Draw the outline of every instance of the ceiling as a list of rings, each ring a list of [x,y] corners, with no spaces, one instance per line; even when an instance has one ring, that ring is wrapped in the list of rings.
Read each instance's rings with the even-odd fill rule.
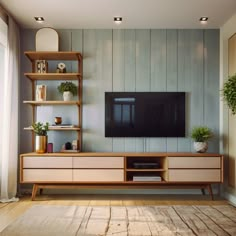
[[[135,29],[146,28],[218,28],[224,24],[230,17],[236,13],[236,0],[37,0],[0,0],[0,4],[12,15],[23,28],[34,28],[51,27],[59,29],[66,29],[113,28],[122,28],[124,29],[131,28]],[[207,25],[201,25],[198,19],[202,16],[209,16],[209,21]],[[123,16],[123,23],[119,25],[114,24],[113,19],[114,16]],[[40,24],[34,21],[34,16],[44,16],[45,22]]]

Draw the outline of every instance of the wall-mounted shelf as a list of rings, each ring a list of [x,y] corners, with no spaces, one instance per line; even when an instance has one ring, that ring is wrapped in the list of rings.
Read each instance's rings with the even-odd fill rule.
[[[65,128],[53,127],[49,127],[49,130],[54,131],[80,131],[81,130],[80,127],[71,127]],[[34,130],[30,127],[25,127],[24,130],[27,130],[32,131]]]
[[[77,52],[58,52],[44,51],[38,52],[30,51],[26,51],[25,54],[32,62],[35,60],[69,60],[73,61],[74,60],[82,60],[82,56],[81,53]]]
[[[81,78],[81,74],[79,73],[24,73],[24,74],[28,79],[33,80],[77,80]]]
[[[32,105],[36,106],[47,105],[75,105],[79,106],[80,105],[80,101],[23,101],[23,103]]]

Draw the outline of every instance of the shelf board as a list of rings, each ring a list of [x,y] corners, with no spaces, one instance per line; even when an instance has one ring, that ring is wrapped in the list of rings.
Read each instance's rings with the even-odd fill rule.
[[[74,60],[81,60],[82,58],[82,56],[80,52],[69,51],[65,52],[64,51],[62,52],[42,51],[26,51],[25,54],[31,61],[38,60]]]
[[[51,127],[49,127],[49,130],[52,131],[80,131],[80,127],[74,127],[70,128],[72,127],[65,128]],[[27,130],[32,131],[34,130],[30,127],[25,127],[24,130]]]
[[[23,101],[23,103],[32,105],[36,106],[45,105],[80,105],[80,101]]]
[[[24,74],[28,79],[33,80],[77,80],[81,78],[81,74],[79,73],[24,73]]]
[[[154,169],[155,168],[151,169],[134,169],[130,168],[125,170],[128,172],[157,172],[166,171],[166,170],[162,168]]]

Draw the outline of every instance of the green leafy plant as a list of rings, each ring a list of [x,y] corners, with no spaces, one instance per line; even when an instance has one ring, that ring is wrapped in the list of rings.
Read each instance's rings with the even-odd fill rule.
[[[223,96],[224,102],[225,100],[228,106],[230,110],[231,109],[233,115],[235,115],[236,113],[236,74],[233,75],[228,77],[228,80],[224,83],[222,91],[223,92]]]
[[[49,123],[47,122],[44,124],[40,122],[36,122],[32,124],[33,131],[34,131],[36,135],[41,136],[47,136],[47,131],[49,131]]]
[[[63,82],[57,87],[59,92],[63,94],[66,90],[67,91],[71,92],[74,96],[77,95],[77,86],[72,82]]]
[[[194,139],[195,142],[205,142],[211,138],[212,138],[213,134],[210,128],[209,128],[205,126],[197,126],[199,127],[194,127],[192,130],[191,134],[191,138]]]

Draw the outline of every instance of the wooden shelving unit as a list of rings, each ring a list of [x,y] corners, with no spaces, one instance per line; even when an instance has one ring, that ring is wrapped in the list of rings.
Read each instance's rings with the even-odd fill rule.
[[[80,52],[69,51],[65,52],[61,52],[41,51],[38,52],[34,51],[27,51],[23,54],[31,61],[32,65],[32,72],[24,73],[25,77],[29,79],[32,83],[32,100],[23,101],[24,104],[28,104],[32,106],[33,110],[32,117],[32,122],[36,121],[37,106],[78,106],[78,124],[74,127],[50,127],[49,130],[54,131],[74,131],[78,133],[77,138],[79,141],[79,149],[81,152],[82,144],[82,105],[82,73],[83,75],[82,68],[82,56]],[[36,82],[41,81],[61,81],[59,80],[67,81],[78,81],[78,101],[35,101],[35,94]],[[59,73],[35,73],[35,68],[36,60],[57,61],[78,61],[78,68],[77,72]],[[32,131],[32,128],[26,126],[25,130]],[[32,145],[34,148],[34,135],[32,135]]]

